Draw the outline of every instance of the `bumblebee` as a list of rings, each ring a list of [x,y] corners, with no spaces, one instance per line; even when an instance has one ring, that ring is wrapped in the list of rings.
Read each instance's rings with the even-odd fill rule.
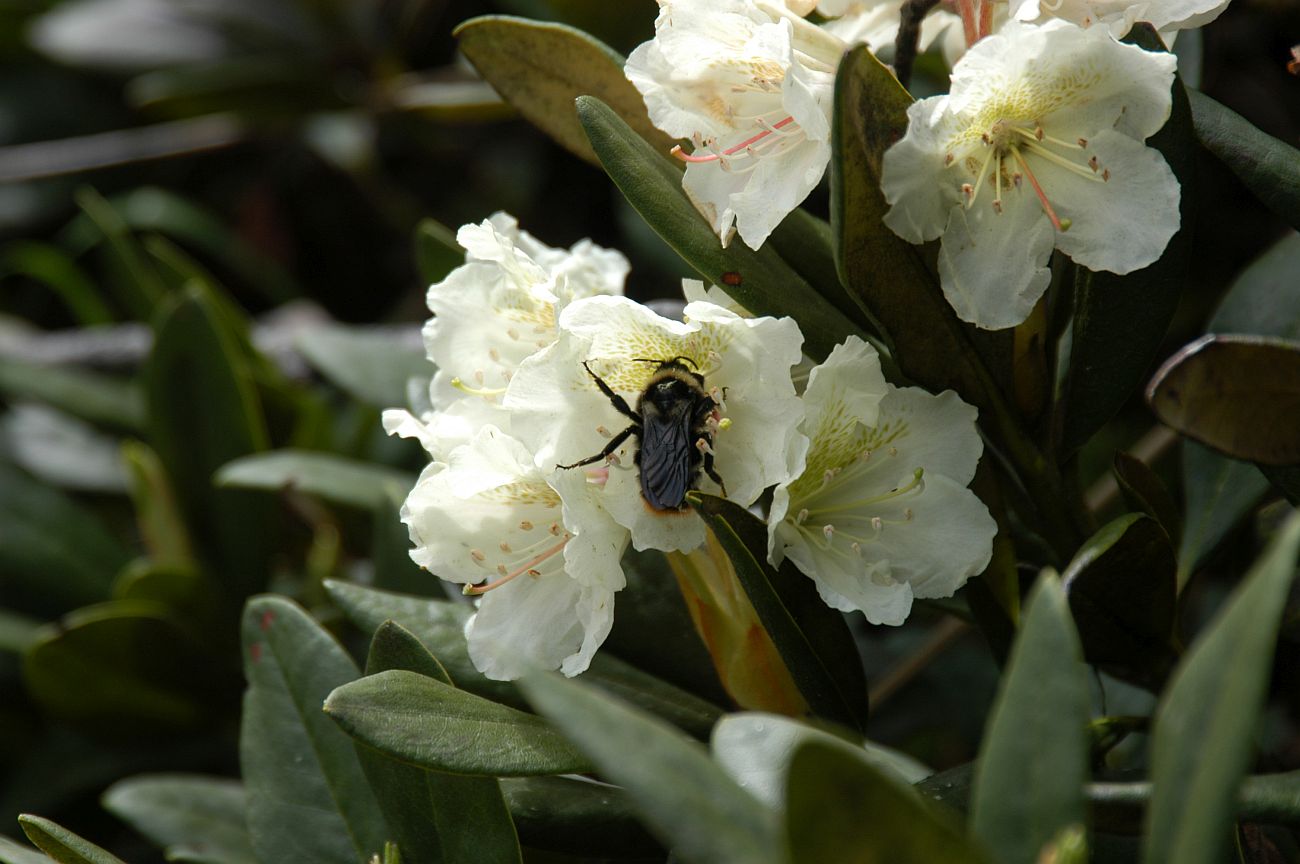
[[[704,376],[687,366],[689,358],[681,356],[666,360],[641,360],[658,364],[638,398],[635,410],[584,362],[584,368],[615,409],[632,421],[630,425],[614,436],[601,452],[572,464],[557,466],[565,469],[583,466],[607,459],[630,437],[635,437],[638,444],[635,457],[643,498],[649,507],[658,511],[680,511],[686,509],[685,496],[695,486],[701,471],[718,484],[725,496],[725,484],[715,468],[712,445],[720,407],[719,400],[706,388]]]

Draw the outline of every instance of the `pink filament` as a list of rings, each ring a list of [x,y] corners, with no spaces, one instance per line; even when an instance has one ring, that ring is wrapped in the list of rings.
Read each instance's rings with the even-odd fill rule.
[[[567,535],[563,540],[511,572],[483,585],[475,586],[466,586],[463,593],[467,595],[475,596],[480,595],[505,584],[561,551],[570,539]]]
[[[776,130],[792,123],[794,118],[790,116],[783,119],[774,124],[772,128],[763,130],[750,138],[724,151],[722,155],[729,156],[746,149],[771,134]],[[721,157],[717,154],[712,154],[705,156],[699,156],[682,152],[680,145],[672,147],[671,155],[682,161],[690,163],[699,163],[715,161]]]

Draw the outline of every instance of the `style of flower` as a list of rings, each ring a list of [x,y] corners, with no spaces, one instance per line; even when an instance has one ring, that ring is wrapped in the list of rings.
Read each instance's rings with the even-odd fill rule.
[[[552,472],[550,476],[536,467],[531,451],[493,425],[486,425],[465,442],[434,448],[445,453],[445,461],[434,460],[423,472],[400,511],[414,545],[411,558],[442,579],[465,585],[465,594],[480,596],[478,608],[465,628],[472,663],[490,679],[511,680],[534,668],[558,669],[571,676],[584,671],[612,626],[614,594],[626,584],[619,562],[629,533],[613,522],[600,506],[597,489],[583,472]]]
[[[1160,153],[1142,143],[1164,125],[1170,113],[1175,58],[1116,42],[1103,27],[1084,30],[1064,21],[1051,21],[1039,27],[1010,22],[998,33],[979,41],[954,68],[950,94],[917,101],[910,108],[907,134],[884,154],[882,188],[891,208],[883,221],[898,235],[915,244],[942,237],[938,270],[945,296],[963,320],[992,330],[1023,322],[1049,283],[1048,259],[1054,247],[1087,269],[1125,274],[1155,263],[1179,226],[1179,184]]]
[[[768,487],[789,479],[790,466],[807,443],[796,429],[803,412],[789,373],[799,359],[803,337],[793,319],[747,318],[705,301],[687,304],[682,322],[664,318],[626,298],[601,296],[574,301],[560,315],[558,340],[525,361],[508,386],[503,405],[511,414],[512,432],[534,452],[539,471],[572,464],[602,451],[612,436],[629,426],[629,418],[620,413],[598,387],[587,367],[632,407],[660,362],[675,358],[702,374],[723,415],[711,448],[730,500],[748,506]],[[599,501],[617,523],[628,529],[635,548],[688,551],[704,542],[704,524],[696,512],[653,510],[642,497],[639,476],[634,466],[635,444],[630,439],[614,452]],[[712,482],[702,477],[703,488],[718,491]],[[702,448],[710,446],[701,438],[695,443]]]
[[[891,57],[899,29],[903,0],[819,0],[816,7],[818,12],[829,19],[821,26],[848,44],[865,43],[872,52],[887,58]],[[966,45],[960,17],[941,6],[936,6],[923,20],[919,29],[918,50],[924,51],[937,42],[942,46],[944,55],[951,65],[965,52]]]
[[[582,240],[567,251],[546,246],[519,228],[514,218],[502,212],[479,224],[462,226],[456,240],[466,251],[466,262],[428,290],[428,307],[434,315],[425,326],[424,336],[429,358],[437,368],[430,391],[434,409],[443,409],[469,393],[497,405],[511,376],[525,358],[554,340],[556,314],[573,299],[601,294],[621,294],[629,266],[622,254]]]
[[[1168,43],[1177,31],[1203,26],[1218,17],[1228,5],[1229,0],[1010,0],[1010,13],[1015,19],[1028,22],[1042,22],[1056,18],[1072,22],[1082,27],[1101,25],[1117,38],[1126,35],[1135,22],[1146,21],[1158,30]]]
[[[626,75],[643,95],[652,122],[670,135],[690,141],[694,149],[689,155],[676,148],[673,152],[687,163],[682,188],[726,246],[736,229],[747,246],[757,249],[786,215],[803,201],[820,180],[830,159],[830,124],[835,70],[846,47],[841,40],[803,19],[786,5],[758,0],[661,0],[655,38],[632,51],[625,68]]]
[[[975,427],[976,411],[949,390],[936,396],[916,388],[896,388],[885,383],[875,349],[856,337],[850,337],[813,371],[803,398],[806,412],[802,428],[812,442],[793,480],[776,487],[769,516],[769,558],[775,565],[787,558],[814,581],[824,601],[840,611],[861,611],[874,624],[901,624],[907,616],[914,598],[948,597],[989,563],[996,525],[981,501],[966,487],[974,475],[983,446]]]

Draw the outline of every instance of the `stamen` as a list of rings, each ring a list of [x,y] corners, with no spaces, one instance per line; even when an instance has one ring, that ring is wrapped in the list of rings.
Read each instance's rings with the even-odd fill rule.
[[[755,135],[736,145],[721,152],[703,156],[683,153],[679,144],[670,149],[670,155],[682,161],[689,163],[697,163],[719,161],[722,157],[735,155],[745,150],[747,155],[754,157],[760,154],[750,149],[752,145],[772,135],[778,130],[794,122],[793,116],[788,116],[769,127],[762,123],[763,128]]]
[[[540,572],[534,569],[537,565],[553,556],[562,550],[571,538],[568,534],[557,544],[551,547],[518,568],[496,579],[482,585],[465,585],[461,592],[466,596],[478,596],[503,585],[526,572],[531,576],[541,576]]]
[[[695,447],[703,454],[713,454],[713,450],[708,441],[703,437],[699,437],[695,443]]]
[[[720,431],[724,431],[728,429],[732,426],[733,422],[731,418],[725,417],[718,421],[717,427]]]
[[[995,148],[991,148],[989,152],[986,156],[982,164],[976,181],[968,197],[966,206],[969,208],[973,203],[977,197],[983,183],[988,174],[988,170],[998,152]]]
[[[1003,209],[1001,195],[1002,187],[1001,183],[1002,177],[1002,156],[1000,152],[996,155],[996,163],[994,176],[995,188],[995,196],[993,204],[996,213],[1001,214]]]
[[[924,468],[917,468],[914,473],[913,479],[906,484],[883,494],[831,506],[811,509],[810,514],[829,514],[856,510],[893,499],[912,491],[924,488],[923,476]],[[874,528],[876,520],[880,517],[873,517],[872,523]]]
[[[464,383],[462,379],[455,377],[451,382],[451,386],[456,389],[469,395],[484,397],[489,397],[504,394],[507,388],[473,388]]]
[[[609,438],[613,435],[608,428],[603,425],[599,425],[595,428],[598,434],[605,438]]]
[[[808,517],[809,513],[808,508],[803,508],[798,513],[795,520],[795,525],[800,525],[804,523]]]
[[[1061,231],[1067,230],[1051,205],[1024,158],[1017,148],[1014,153],[1030,182],[1046,214],[1056,230]]]
[[[1096,177],[1082,166],[1071,161],[1033,142],[1027,142],[1026,148],[1038,155],[1085,178],[1095,180]]]
[[[522,520],[519,524],[520,529],[524,531],[530,531],[534,529],[534,523],[528,520]]]

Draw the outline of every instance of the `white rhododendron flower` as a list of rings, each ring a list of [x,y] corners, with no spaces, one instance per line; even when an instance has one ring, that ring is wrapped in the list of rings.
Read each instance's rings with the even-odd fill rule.
[[[1117,38],[1126,35],[1135,23],[1142,21],[1150,23],[1169,41],[1169,36],[1181,30],[1203,26],[1218,17],[1228,5],[1229,0],[1010,0],[1010,12],[1015,19],[1030,22],[1041,22],[1054,18],[1064,19],[1083,27],[1099,25],[1107,29]]]
[[[976,44],[954,68],[950,93],[911,104],[907,134],[884,154],[882,188],[891,208],[883,221],[897,234],[915,244],[942,237],[938,267],[945,296],[963,320],[991,329],[1014,326],[1025,319],[1051,280],[1047,262],[1054,246],[1085,268],[1125,274],[1155,263],[1179,226],[1180,185],[1160,153],[1142,143],[1164,125],[1170,113],[1175,58],[1116,42],[1104,28],[1081,29],[1064,21],[1051,21],[1040,27],[1014,22]]]
[[[981,501],[966,487],[974,475],[983,447],[975,426],[976,411],[949,390],[936,396],[915,388],[896,388],[885,383],[875,349],[856,337],[849,337],[812,373],[804,399],[806,413],[802,428],[812,441],[794,479],[775,488],[769,520],[769,558],[776,565],[786,557],[815,582],[824,601],[840,611],[861,611],[874,624],[900,624],[907,617],[914,598],[946,598],[988,565],[997,526]]]
[[[687,164],[683,188],[726,246],[736,229],[747,246],[757,249],[777,225],[817,186],[829,161],[834,74],[845,47],[838,38],[808,22],[784,5],[756,0],[661,0],[655,38],[632,51],[624,70],[644,97],[652,122],[670,135],[691,141],[693,153],[676,152]]]
[[[503,405],[510,412],[513,433],[535,451],[538,468],[547,471],[597,455],[631,422],[598,387],[596,375],[635,411],[638,398],[660,364],[673,359],[702,376],[717,405],[712,447],[701,437],[691,444],[710,451],[729,498],[742,506],[752,504],[764,489],[790,478],[790,466],[807,444],[797,429],[803,411],[789,372],[799,360],[803,337],[793,319],[747,318],[705,301],[687,304],[684,322],[663,318],[638,303],[620,297],[595,297],[573,302],[560,316],[558,341],[524,361],[508,388]],[[704,542],[704,523],[693,510],[656,510],[643,498],[639,473],[634,466],[637,445],[629,437],[613,454],[600,500],[613,519],[630,530],[634,547],[689,551]],[[717,492],[717,486],[701,474],[700,487]],[[570,468],[566,472],[579,475],[584,469]]]
[[[905,0],[818,0],[817,11],[829,19],[822,27],[848,44],[864,43],[875,53],[891,58],[900,26],[901,10]],[[917,46],[919,51],[924,51],[937,42],[942,45],[945,57],[952,64],[965,50],[965,38],[960,17],[942,6],[937,6],[922,19]]]
[[[478,609],[465,628],[470,655],[476,667],[491,679],[510,680],[534,668],[558,669],[571,676],[584,671],[612,626],[615,593],[625,585],[620,559],[629,534],[605,513],[598,502],[598,490],[583,472],[553,472],[552,477],[537,468],[531,451],[493,425],[485,426],[464,443],[434,448],[446,451],[446,461],[435,461],[425,469],[400,512],[414,543],[411,558],[441,578],[466,585],[466,594],[481,595]]]
[[[567,251],[548,247],[518,228],[515,219],[501,212],[480,224],[462,226],[456,240],[466,251],[466,262],[428,290],[428,307],[434,314],[423,331],[429,357],[438,369],[430,389],[434,409],[443,409],[468,393],[498,404],[511,375],[523,359],[555,339],[555,320],[560,309],[574,299],[602,294],[621,294],[629,266],[622,254],[582,240]]]

